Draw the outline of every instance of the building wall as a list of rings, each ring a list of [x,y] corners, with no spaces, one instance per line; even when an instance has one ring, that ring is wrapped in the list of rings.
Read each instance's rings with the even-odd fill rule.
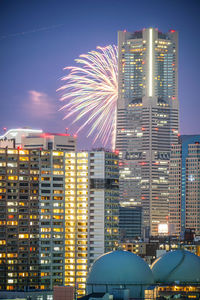
[[[1,208],[0,213],[0,261],[1,277],[0,289],[17,290],[24,290],[25,287],[35,289],[51,289],[56,285],[72,285],[80,296],[85,293],[85,283],[88,270],[90,266],[96,258],[104,253],[115,249],[118,243],[118,209],[119,199],[118,182],[119,178],[118,159],[116,154],[102,151],[88,152],[72,152],[41,150],[0,149],[0,204]]]
[[[200,235],[200,141],[188,146],[188,156],[186,160],[186,192],[185,215],[185,224],[186,228],[191,228],[195,229],[195,233],[196,235]]]
[[[177,69],[178,65],[178,36],[177,32],[172,31],[165,34],[151,28],[136,32],[119,32],[118,40],[119,58],[119,87],[116,148],[120,151],[120,195],[121,203],[127,205],[142,205],[144,212],[144,225],[146,232],[155,235],[158,233],[158,223],[166,223],[168,214],[168,166],[171,144],[177,144],[179,126],[178,85],[177,81],[178,73]]]
[[[141,237],[142,237],[142,207],[133,207],[127,206],[129,207],[120,207],[119,210],[119,221],[120,239],[121,241],[128,240],[130,241],[136,238]]]
[[[35,289],[39,288],[40,284],[39,255],[38,238],[39,240],[39,217],[38,213],[39,205],[39,157],[40,155],[38,151],[34,151],[10,149],[0,149],[0,237],[0,290],[22,290],[30,288]]]
[[[40,234],[39,239],[41,280],[41,289],[52,289],[54,285],[63,285],[65,276],[65,175],[64,152],[58,151],[41,151],[40,170],[40,192],[39,215],[39,228]]]
[[[38,134],[31,134],[28,136],[22,136],[21,140],[22,148],[27,149],[34,149],[55,150],[76,151],[76,138],[70,135],[71,134],[47,133],[42,133]]]
[[[179,235],[180,233],[184,234],[184,230],[187,228],[194,229],[196,234],[199,235],[200,231],[199,218],[200,220],[199,201],[200,197],[199,190],[200,175],[199,168],[199,163],[200,157],[199,150],[200,136],[196,135],[186,135],[180,137],[180,144],[172,146],[169,171],[169,220],[171,232],[169,232],[173,235]]]
[[[82,296],[85,292],[85,284],[88,270],[90,266],[97,257],[108,251],[112,250],[117,246],[118,236],[118,170],[118,159],[116,155],[112,153],[107,153],[102,151],[91,152],[65,153],[65,159],[66,205],[69,209],[68,214],[66,210],[66,251],[65,255],[66,259],[66,267],[65,284],[69,284],[75,287],[78,294]]]
[[[172,146],[172,148],[169,166],[169,221],[170,227],[169,225],[170,234],[173,235],[180,235],[181,231],[181,185],[182,179],[181,181],[182,175],[182,148],[180,144]]]

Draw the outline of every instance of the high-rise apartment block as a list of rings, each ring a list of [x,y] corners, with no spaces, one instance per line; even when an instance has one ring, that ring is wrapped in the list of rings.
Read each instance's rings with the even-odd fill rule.
[[[38,289],[40,285],[39,254],[38,242],[39,240],[39,168],[39,156],[36,151],[32,151],[12,149],[0,149],[0,290],[24,290],[26,287]]]
[[[89,267],[96,257],[115,248],[118,240],[118,203],[119,199],[118,182],[118,156],[114,153],[101,151],[87,152],[70,152],[53,150],[0,149],[0,271],[0,290],[24,290],[24,286],[30,289],[51,289],[56,285],[73,285],[77,290],[78,294],[85,294],[85,281]]]
[[[118,204],[119,200],[118,179],[118,159],[116,155],[112,153],[101,151],[93,152],[65,153],[65,172],[66,192],[65,200],[66,214],[65,229],[66,239],[65,246],[66,251],[65,256],[66,260],[65,267],[66,272],[65,279],[65,284],[76,286],[78,294],[84,294],[86,278],[88,269],[97,257],[104,253],[116,248],[118,244],[118,217],[119,211]]]
[[[143,209],[143,218],[145,231],[152,235],[158,234],[158,228],[159,224],[166,223],[168,215],[168,164],[170,156],[171,145],[177,143],[179,127],[178,78],[178,34],[174,30],[164,33],[152,28],[148,28],[140,31],[132,32],[120,31],[118,38],[119,64],[118,68],[119,72],[117,120],[117,129],[116,148],[120,153],[120,199],[123,205],[142,205]]]
[[[194,229],[196,234],[199,235],[200,233],[200,135],[184,135],[180,137],[179,144],[172,146],[171,156],[170,160],[169,171],[169,214],[170,233],[173,235],[178,235],[181,233],[183,234],[185,229]]]

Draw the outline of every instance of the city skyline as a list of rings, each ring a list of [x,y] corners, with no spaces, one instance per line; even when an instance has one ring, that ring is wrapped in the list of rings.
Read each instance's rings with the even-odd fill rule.
[[[97,45],[103,46],[117,43],[117,31],[126,29],[132,31],[139,30],[145,27],[154,27],[165,32],[171,29],[178,30],[180,38],[179,53],[179,83],[180,115],[180,128],[181,134],[193,134],[198,133],[198,113],[199,109],[198,96],[198,76],[199,72],[198,51],[198,28],[199,22],[198,17],[199,5],[198,1],[194,1],[192,6],[185,1],[172,1],[168,1],[166,5],[154,0],[150,6],[145,0],[140,5],[127,0],[123,4],[118,1],[110,1],[99,4],[91,1],[68,3],[64,1],[45,1],[41,3],[37,1],[19,1],[15,3],[5,1],[0,4],[2,17],[0,23],[0,35],[2,59],[1,88],[2,110],[0,128],[7,127],[7,128],[28,126],[46,131],[58,131],[63,132],[67,126],[70,133],[70,121],[62,121],[64,114],[57,111],[61,106],[58,93],[56,91],[61,85],[60,78],[66,75],[62,68],[75,64],[74,60],[81,54],[95,49]],[[79,135],[79,148],[91,148],[92,137],[88,139],[85,138],[86,134],[82,131]],[[165,11],[165,18],[162,17]]]

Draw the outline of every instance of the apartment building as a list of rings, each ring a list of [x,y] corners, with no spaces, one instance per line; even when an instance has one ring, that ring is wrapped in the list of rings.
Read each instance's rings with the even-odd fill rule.
[[[0,290],[51,289],[56,285],[71,285],[75,287],[77,293],[82,296],[85,292],[85,283],[88,270],[95,258],[104,253],[115,249],[118,244],[118,206],[119,198],[118,181],[119,177],[118,162],[118,157],[115,153],[102,151],[84,152],[71,152],[52,150],[45,150],[9,149],[0,149],[0,204],[1,208],[0,215],[0,257],[1,281]]]

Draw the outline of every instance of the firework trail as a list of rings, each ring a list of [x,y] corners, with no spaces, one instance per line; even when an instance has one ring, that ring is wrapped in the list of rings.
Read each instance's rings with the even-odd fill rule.
[[[89,136],[93,133],[95,136],[93,143],[100,139],[105,147],[110,141],[111,143],[113,151],[115,147],[116,123],[116,111],[118,92],[118,86],[117,47],[109,45],[105,47],[97,47],[97,51],[92,51],[86,54],[82,54],[75,61],[82,66],[78,67],[69,66],[63,69],[69,70],[69,74],[61,79],[66,82],[64,84],[58,91],[65,91],[60,100],[67,102],[60,110],[67,110],[64,119],[74,116],[75,118],[73,123],[81,119],[83,122],[77,132],[81,131],[85,127],[89,127],[88,136]]]

